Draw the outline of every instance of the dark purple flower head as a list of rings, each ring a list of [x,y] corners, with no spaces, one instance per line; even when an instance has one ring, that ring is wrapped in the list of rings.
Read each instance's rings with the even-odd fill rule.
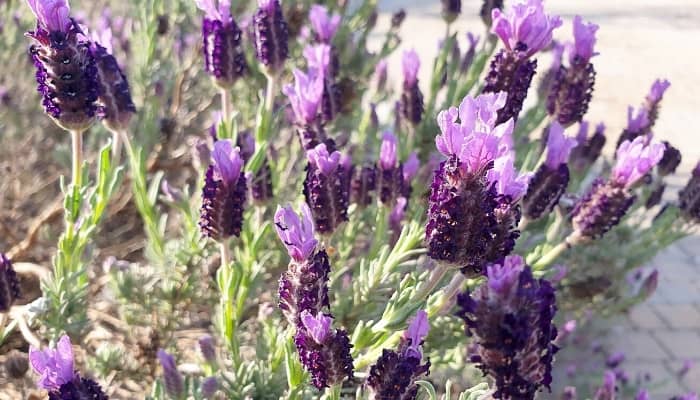
[[[680,151],[665,140],[663,143],[665,147],[662,159],[659,161],[657,170],[660,176],[666,176],[674,173],[680,164],[682,160],[682,156]]]
[[[473,337],[474,348],[471,354],[471,360],[486,374],[490,375],[495,381],[496,390],[493,397],[500,399],[533,399],[537,391],[543,387],[548,389],[552,379],[551,370],[554,354],[559,350],[553,342],[558,333],[552,322],[556,310],[554,289],[548,281],[534,278],[530,269],[519,256],[509,256],[504,259],[503,263],[487,267],[488,280],[472,292],[467,292],[458,296],[459,316],[464,320],[467,334]]]
[[[309,70],[308,75],[300,70],[296,69],[293,72],[295,79],[295,83],[284,86],[283,93],[288,97],[296,118],[298,124],[303,125],[311,125],[317,119],[319,107],[322,99],[324,87],[324,81],[322,72],[314,69]]]
[[[98,101],[103,106],[104,120],[106,126],[110,129],[117,131],[122,131],[126,129],[136,109],[131,97],[128,81],[126,77],[112,53],[112,47],[111,42],[112,34],[110,29],[106,29],[101,35],[96,35],[90,45],[91,50],[95,60],[100,84]]]
[[[31,347],[29,354],[29,360],[32,368],[40,377],[37,383],[39,387],[51,391],[59,390],[61,386],[74,380],[77,376],[74,367],[74,356],[70,339],[67,335],[63,335],[57,343],[55,349],[46,349],[42,351]]]
[[[197,6],[205,12],[205,16],[202,29],[203,53],[205,60],[205,71],[211,75],[217,85],[222,88],[227,89],[232,87],[234,83],[248,71],[248,67],[243,48],[242,32],[232,17],[230,12],[231,4],[230,0],[195,0]]]
[[[572,65],[578,62],[585,64],[587,64],[592,57],[598,54],[594,50],[596,39],[595,35],[600,26],[592,23],[585,23],[582,18],[582,17],[578,15],[574,17],[573,24],[573,29],[574,43],[569,49],[569,60]]]
[[[418,387],[415,383],[420,377],[429,374],[430,360],[421,365],[422,356],[422,343],[429,330],[429,323],[427,319],[427,312],[419,310],[401,339],[399,347],[396,351],[384,349],[381,356],[371,368],[366,384],[370,391],[370,398],[379,400],[390,399],[411,400],[416,398]]]
[[[201,387],[201,393],[204,399],[212,399],[216,392],[219,386],[217,378],[214,376],[205,378],[202,382]]]
[[[347,220],[347,210],[349,199],[349,189],[347,184],[346,171],[339,167],[341,155],[338,151],[329,152],[326,144],[322,143],[307,151],[308,162],[306,178],[304,182],[304,193],[306,200],[310,207],[316,228],[320,234],[331,234],[341,223]]]
[[[406,17],[406,11],[403,9],[399,9],[399,10],[392,14],[391,21],[391,28],[395,30],[399,29],[403,23]]]
[[[283,15],[279,0],[258,0],[259,6],[253,17],[253,22],[255,41],[256,55],[258,59],[270,73],[276,73],[282,68],[285,61],[289,55],[288,42],[289,36],[288,27]]]
[[[462,4],[462,0],[441,0],[442,6],[442,15],[445,20],[449,23],[453,22],[458,17],[461,12]]]
[[[577,147],[577,139],[568,137],[564,133],[564,129],[558,122],[553,122],[550,127],[548,136],[547,137],[547,154],[545,163],[549,168],[554,169],[560,165],[568,163],[569,156],[573,148]]]
[[[157,356],[159,361],[163,369],[163,373],[164,385],[166,393],[174,398],[181,398],[184,393],[184,383],[183,378],[177,369],[174,357],[163,350],[164,349],[158,349]]]
[[[510,10],[506,13],[497,8],[492,10],[493,23],[491,31],[499,37],[509,51],[515,51],[520,44],[525,45],[525,52],[528,58],[548,46],[552,39],[552,31],[562,25],[561,19],[557,16],[552,16],[545,14],[543,0],[520,0],[511,6]]]
[[[570,157],[572,167],[578,171],[582,171],[590,166],[598,159],[607,140],[605,136],[605,126],[602,122],[598,124],[592,136],[588,138],[589,123],[582,120],[576,139],[578,143],[576,147],[572,151]]]
[[[100,90],[97,67],[89,43],[78,26],[69,16],[70,9],[66,0],[28,0],[28,4],[37,18],[37,28],[26,35],[35,41],[29,50],[36,69],[37,89],[43,98],[42,103],[46,112],[58,125],[67,130],[84,131],[92,125],[98,110],[97,101]]]
[[[64,384],[58,389],[49,392],[48,400],[80,400],[84,399],[97,400],[108,400],[108,396],[103,392],[99,384],[92,379],[76,376],[76,378],[71,381]]]
[[[423,99],[423,95],[418,84],[418,74],[420,66],[420,59],[414,49],[403,53],[402,62],[404,76],[403,87],[399,108],[400,113],[404,120],[413,125],[417,125],[422,121],[424,109]]]
[[[650,138],[641,136],[632,141],[626,141],[621,144],[616,153],[616,163],[611,172],[611,179],[619,185],[628,188],[634,185],[638,180],[644,176],[659,163],[663,156],[665,148],[665,144],[657,142],[649,143]]]
[[[606,366],[613,369],[618,367],[624,361],[626,357],[624,352],[619,351],[610,355],[606,360]]]
[[[305,202],[301,207],[301,218],[289,205],[283,208],[278,206],[274,219],[277,233],[280,239],[284,244],[289,254],[295,261],[300,262],[309,259],[315,250],[318,243],[314,236],[314,227],[310,209]]]
[[[523,200],[523,212],[526,217],[532,220],[536,220],[552,210],[558,203],[567,188],[570,177],[570,172],[567,164],[560,164],[553,168],[545,163],[539,167],[530,181],[527,193]]]
[[[246,179],[242,169],[244,163],[238,147],[234,149],[230,140],[219,140],[214,145],[214,150],[212,154],[212,162],[206,171],[205,184],[203,188],[200,224],[203,234],[216,240],[221,240],[233,236],[240,236],[243,220],[243,210],[245,203],[247,188]]]
[[[700,223],[700,161],[693,170],[690,178],[687,184],[679,193],[679,199],[678,204],[683,216],[688,220],[696,223]]]
[[[649,132],[650,124],[649,113],[646,108],[642,107],[635,113],[635,109],[631,106],[628,107],[627,118],[628,121],[627,126],[620,136],[617,143],[617,148],[625,141],[631,141]]]
[[[301,323],[295,337],[295,342],[302,364],[312,377],[312,382],[319,390],[324,388],[342,383],[345,379],[352,377],[354,368],[350,350],[352,346],[346,332],[340,329],[332,330],[332,317],[321,313],[313,314],[306,310],[301,313]]]
[[[309,19],[314,32],[319,42],[323,43],[330,44],[341,22],[341,18],[339,14],[329,15],[327,7],[315,4],[313,4],[309,12]]]
[[[512,51],[504,49],[497,53],[491,62],[489,71],[485,78],[485,84],[482,93],[496,93],[503,92],[507,93],[507,99],[504,107],[499,111],[498,122],[503,123],[510,119],[517,119],[526,97],[537,66],[537,61],[528,59],[522,46],[521,46]]]
[[[311,253],[306,259],[297,260],[293,257],[286,271],[280,277],[278,290],[279,300],[278,305],[291,326],[298,326],[301,322],[301,312],[306,311],[315,314],[329,309],[328,282],[330,271],[330,266],[327,253],[322,249]]]
[[[380,200],[383,204],[394,206],[397,198],[404,194],[404,180],[403,167],[398,161],[398,140],[394,134],[388,131],[384,133],[378,162],[378,166],[376,174],[377,188]]]
[[[13,268],[10,260],[2,253],[0,253],[0,312],[4,313],[8,312],[13,303],[20,295],[20,285],[16,273]]]
[[[635,198],[625,187],[613,180],[607,181],[596,179],[591,187],[579,201],[572,212],[572,223],[574,232],[567,241],[572,244],[588,241],[601,237],[619,223],[634,202]]]
[[[671,85],[669,81],[664,79],[657,79],[653,84],[649,93],[646,98],[647,104],[651,105],[657,103],[661,101],[665,92]]]
[[[214,343],[214,338],[210,335],[205,335],[200,337],[198,341],[200,352],[206,362],[211,363],[216,362],[216,349]]]

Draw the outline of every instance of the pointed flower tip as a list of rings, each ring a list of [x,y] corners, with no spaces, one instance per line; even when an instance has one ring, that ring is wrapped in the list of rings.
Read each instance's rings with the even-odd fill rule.
[[[422,344],[429,331],[430,327],[427,313],[423,310],[418,310],[404,334],[404,338],[410,340],[410,343],[403,352],[406,357],[411,357],[421,359],[422,357]]]
[[[642,131],[645,127],[649,125],[649,116],[647,108],[642,107],[635,113],[634,107],[628,105],[628,118],[627,131],[634,133],[638,133]]]
[[[29,354],[29,361],[34,371],[41,376],[38,381],[38,387],[49,390],[59,389],[62,385],[71,381],[75,377],[73,352],[70,339],[67,335],[63,335],[58,341],[55,349],[51,349],[39,350],[31,347]]]
[[[294,260],[299,262],[309,259],[315,249],[318,242],[314,237],[315,229],[310,209],[304,202],[301,206],[301,217],[294,211],[290,205],[283,207],[278,206],[274,219],[276,230],[280,239],[284,244],[289,254]]]
[[[498,9],[492,9],[492,33],[496,34],[503,42],[508,50],[512,51],[516,49],[519,42],[527,46],[526,55],[531,56],[549,45],[552,39],[552,32],[563,24],[559,16],[553,16],[545,14],[543,0],[521,0],[512,6],[505,14]]]
[[[341,21],[340,15],[338,14],[329,15],[328,9],[320,5],[316,4],[311,7],[309,14],[309,19],[314,31],[322,43],[330,43],[335,35]]]
[[[284,86],[282,91],[289,99],[293,111],[298,123],[303,124],[310,124],[316,120],[320,103],[322,99],[324,87],[323,75],[318,70],[310,70],[308,74],[296,68],[293,72],[295,83]]]
[[[583,21],[582,17],[577,15],[574,19],[573,26],[574,44],[570,52],[570,57],[571,63],[578,56],[585,63],[597,54],[594,50],[596,39],[596,33],[599,28],[599,26],[593,23],[587,23]]]
[[[320,71],[324,76],[328,72],[328,68],[330,64],[331,48],[328,44],[322,43],[321,44],[309,45],[304,48],[303,54],[307,62],[310,69]]]
[[[566,164],[572,150],[576,147],[578,143],[577,139],[565,136],[564,129],[558,122],[553,122],[550,128],[547,140],[547,155],[545,163],[549,168],[553,169],[557,168],[562,164]],[[587,123],[586,125],[586,132],[587,130]]]
[[[509,294],[518,282],[520,274],[526,266],[524,259],[520,256],[516,255],[510,255],[505,258],[502,264],[493,264],[487,267],[488,287],[496,293],[502,296],[505,296]]]
[[[514,163],[514,153],[509,153],[500,157],[495,160],[493,169],[489,170],[488,175],[489,181],[495,185],[496,191],[499,195],[510,197],[511,201],[516,201],[522,197],[527,191],[529,181],[532,175],[531,173],[527,173],[519,174],[515,168]]]
[[[26,0],[29,6],[37,19],[39,26],[49,31],[56,31],[67,32],[72,24],[72,22],[69,16],[70,12],[70,7],[67,0]]]
[[[665,151],[665,144],[658,142],[650,142],[650,138],[646,136],[640,136],[632,141],[626,141],[621,144],[616,153],[617,161],[612,171],[612,179],[618,183],[626,187],[630,187],[657,165],[662,158]]]
[[[415,49],[410,49],[412,50],[404,51],[402,58],[402,64],[404,76],[404,81],[406,85],[411,86],[415,85],[417,82],[418,74],[420,67],[420,59]]]
[[[320,312],[315,316],[311,314],[307,309],[301,312],[301,322],[313,340],[318,344],[322,344],[331,332],[332,318]]]
[[[195,0],[195,4],[200,10],[204,11],[206,16],[208,19],[217,20],[221,21],[225,23],[231,19],[231,0]]]
[[[321,173],[327,176],[335,171],[339,164],[341,155],[340,152],[336,151],[329,153],[325,144],[321,143],[314,148],[307,151],[307,158],[310,164],[319,169]]]
[[[397,154],[398,140],[396,136],[390,131],[386,131],[383,135],[380,151],[379,164],[381,168],[385,170],[389,170],[396,167],[397,161]]]
[[[649,93],[648,98],[651,103],[658,103],[662,98],[665,92],[671,85],[669,81],[665,79],[657,79],[653,84]]]
[[[237,146],[234,149],[232,140],[225,139],[227,140],[219,140],[214,143],[214,149],[212,153],[213,164],[215,172],[220,179],[228,185],[234,185],[237,181],[243,168],[244,162],[240,154],[240,150]]]

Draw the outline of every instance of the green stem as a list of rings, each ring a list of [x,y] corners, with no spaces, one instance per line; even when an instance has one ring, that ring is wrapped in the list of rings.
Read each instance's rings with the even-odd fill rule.
[[[221,108],[222,112],[222,116],[224,123],[228,124],[231,122],[232,114],[232,108],[230,96],[228,89],[224,89],[220,89]]]
[[[329,388],[327,394],[328,392],[328,397],[326,397],[330,400],[340,400],[341,398],[341,392],[342,384],[338,384]]]
[[[221,264],[221,268],[225,268],[229,266],[230,261],[231,257],[230,254],[230,250],[228,240],[223,239],[220,243]]]
[[[566,241],[563,241],[550,250],[537,260],[537,262],[532,265],[533,270],[537,271],[542,270],[550,265],[560,256],[568,249],[572,246]]]
[[[433,269],[429,278],[421,287],[417,293],[416,297],[419,301],[424,299],[428,297],[442,280],[446,274],[449,269],[446,265],[440,263]]]
[[[83,131],[72,130],[70,131],[71,135],[72,145],[72,184],[79,187],[82,185],[82,173],[83,149],[83,139],[82,137]]]
[[[277,79],[277,75],[269,75],[267,78],[267,84],[265,100],[265,111],[269,121],[271,120],[272,114],[274,107],[274,102],[276,93]]]

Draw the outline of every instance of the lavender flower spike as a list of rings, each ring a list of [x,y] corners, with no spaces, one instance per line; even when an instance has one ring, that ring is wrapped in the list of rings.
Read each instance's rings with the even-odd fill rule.
[[[70,339],[67,335],[63,335],[57,343],[55,349],[48,349],[41,351],[32,347],[29,354],[29,360],[33,370],[41,376],[38,382],[38,387],[52,391],[58,390],[64,385],[72,381],[76,376],[74,368],[74,356]]]
[[[320,234],[328,234],[332,232],[343,222],[347,220],[347,210],[349,199],[349,194],[343,169],[339,167],[341,155],[338,151],[329,152],[326,145],[322,143],[307,151],[307,157],[308,161],[306,178],[304,182],[304,194],[313,216],[316,228]]]
[[[534,278],[530,269],[519,256],[509,256],[500,264],[491,265],[487,269],[488,280],[472,292],[467,292],[458,296],[459,316],[464,320],[467,334],[473,337],[474,350],[470,352],[472,361],[486,374],[490,375],[495,381],[496,390],[493,397],[503,399],[533,399],[537,391],[542,387],[549,388],[552,379],[551,371],[554,354],[559,350],[553,342],[558,333],[552,322],[556,310],[554,289],[548,281]]]
[[[296,69],[293,72],[295,80],[294,85],[285,85],[282,92],[288,97],[297,121],[298,125],[312,125],[317,118],[319,106],[323,95],[324,85],[323,74],[316,70],[311,70],[306,74],[300,70]]]
[[[421,122],[424,110],[423,99],[423,95],[418,84],[418,75],[420,67],[420,58],[414,49],[403,53],[402,62],[404,77],[402,94],[400,104],[401,113],[405,120],[414,125],[416,125]]]
[[[98,73],[100,87],[98,100],[103,107],[104,115],[103,119],[106,126],[113,131],[124,131],[127,127],[136,109],[131,97],[128,80],[112,53],[112,47],[111,42],[112,34],[110,29],[106,29],[99,37],[95,37],[90,46],[92,53],[94,56]]]
[[[492,10],[493,25],[491,31],[499,37],[509,51],[516,51],[519,45],[525,45],[524,53],[529,57],[548,46],[552,39],[552,32],[563,23],[558,16],[552,16],[545,14],[543,0],[521,0],[512,5],[508,13],[504,13],[498,8]]]
[[[165,390],[167,394],[174,398],[181,398],[184,393],[184,382],[182,376],[177,369],[174,357],[166,352],[162,349],[158,349],[157,356],[159,361],[163,369],[163,375]]]
[[[315,250],[318,243],[314,236],[314,227],[311,212],[308,206],[304,203],[301,207],[301,218],[290,206],[282,207],[278,207],[274,219],[277,233],[287,249],[289,254],[295,261],[300,262],[308,259]]]
[[[383,136],[377,170],[377,185],[380,201],[384,204],[393,205],[398,197],[402,195],[404,182],[402,165],[398,163],[397,153],[398,147],[398,140],[393,133],[386,131]]]
[[[421,365],[423,355],[422,344],[430,328],[426,311],[419,310],[401,339],[398,349],[394,350],[384,349],[376,364],[371,367],[366,383],[370,393],[370,399],[376,400],[391,399],[411,400],[416,398],[418,387],[415,383],[420,377],[429,374],[430,360]]]
[[[231,236],[240,236],[243,220],[243,210],[245,203],[247,188],[246,178],[243,172],[243,160],[240,155],[239,147],[234,149],[230,140],[219,140],[214,145],[214,150],[212,154],[212,162],[206,172],[202,196],[202,202],[200,224],[203,234],[217,240],[222,240]]]
[[[313,4],[309,12],[309,20],[319,42],[323,43],[330,44],[340,24],[341,19],[339,14],[334,14],[330,16],[326,7],[319,5]]]
[[[29,5],[37,19],[36,30],[28,32],[27,36],[33,39],[34,43],[30,48],[30,53],[36,68],[37,89],[43,97],[42,104],[47,114],[61,127],[67,130],[83,132],[93,124],[98,109],[96,103],[100,90],[94,58],[89,45],[76,23],[69,17],[70,9],[66,0],[28,0]]]
[[[279,0],[258,0],[258,8],[253,17],[253,21],[255,40],[256,56],[269,73],[275,74],[279,72],[289,55],[288,43],[289,35],[287,22],[285,21]]]
[[[80,377],[74,368],[74,360],[71,342],[68,336],[64,335],[59,340],[55,349],[47,349],[43,351],[30,347],[29,360],[33,370],[41,376],[38,382],[40,388],[48,390],[49,394],[49,400],[70,400],[77,399],[108,400],[108,396],[104,393],[98,383],[90,379]]]
[[[569,49],[569,60],[572,66],[577,58],[585,63],[587,63],[591,58],[597,54],[594,50],[596,39],[595,35],[600,26],[592,23],[584,23],[582,17],[578,15],[574,17],[573,24],[573,28],[574,42],[573,47]]]
[[[632,142],[628,141],[624,142],[618,149],[616,153],[617,161],[612,171],[611,179],[620,185],[629,188],[650,171],[653,167],[657,165],[662,158],[665,150],[665,144],[656,142],[648,144],[649,138],[645,137],[638,137]]]
[[[312,382],[319,390],[324,388],[342,383],[347,378],[351,378],[353,373],[353,362],[350,352],[352,346],[346,331],[338,329],[332,330],[332,317],[319,313],[314,315],[308,311],[302,311],[301,316],[301,325],[295,337],[295,342],[302,364],[312,376]]]
[[[248,71],[248,67],[243,49],[242,32],[232,17],[230,12],[231,0],[195,0],[196,5],[205,12],[202,28],[203,52],[205,60],[205,69],[219,87],[226,89],[231,88],[234,83]]]
[[[13,303],[20,295],[20,285],[16,273],[13,268],[10,260],[4,254],[0,252],[0,312],[4,313],[9,311]]]
[[[698,162],[692,172],[689,180],[685,187],[679,192],[679,199],[678,204],[684,218],[691,222],[700,223],[700,162]]]
[[[570,153],[577,146],[577,139],[565,137],[564,128],[555,120],[551,125],[547,137],[547,154],[545,162],[538,168],[531,182],[523,202],[523,210],[526,217],[533,220],[537,219],[555,207],[566,190],[570,177],[570,172],[567,164]]]

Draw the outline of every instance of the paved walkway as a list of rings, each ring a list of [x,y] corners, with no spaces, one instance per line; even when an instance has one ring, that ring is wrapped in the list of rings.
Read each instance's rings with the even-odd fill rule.
[[[626,125],[626,104],[639,105],[654,79],[661,77],[669,79],[673,84],[664,98],[661,115],[656,127],[657,135],[679,147],[683,153],[684,161],[678,172],[669,182],[677,188],[684,184],[695,163],[700,159],[700,134],[696,128],[700,111],[698,62],[700,55],[700,0],[617,0],[608,2],[584,0],[546,0],[548,9],[563,16],[566,22],[556,36],[561,37],[571,36],[571,18],[577,14],[600,25],[597,50],[602,54],[593,60],[598,73],[594,98],[587,117],[594,122],[605,120],[610,137],[615,137]],[[700,393],[700,235],[683,240],[657,256],[652,266],[660,271],[659,289],[650,300],[634,309],[630,315],[617,321],[606,341],[612,351],[624,351],[627,357],[623,365],[631,378],[649,373],[653,381],[668,381],[666,385],[652,389],[653,399],[663,399],[691,390]],[[387,15],[400,7],[407,8],[408,16],[402,30],[405,46],[414,48],[422,55],[434,54],[444,26],[440,18],[440,2],[436,0],[379,0],[383,14],[380,23],[387,24]],[[463,0],[463,14],[454,26],[462,32],[469,30],[482,34],[483,27],[477,13],[482,1]],[[687,359],[698,364],[688,372],[683,379],[677,379],[677,373]],[[429,75],[430,59],[424,58],[421,79],[425,83]],[[391,73],[400,73],[399,57],[390,61]],[[543,57],[540,61],[541,69],[550,61]],[[669,191],[669,199],[675,197],[675,191]]]

